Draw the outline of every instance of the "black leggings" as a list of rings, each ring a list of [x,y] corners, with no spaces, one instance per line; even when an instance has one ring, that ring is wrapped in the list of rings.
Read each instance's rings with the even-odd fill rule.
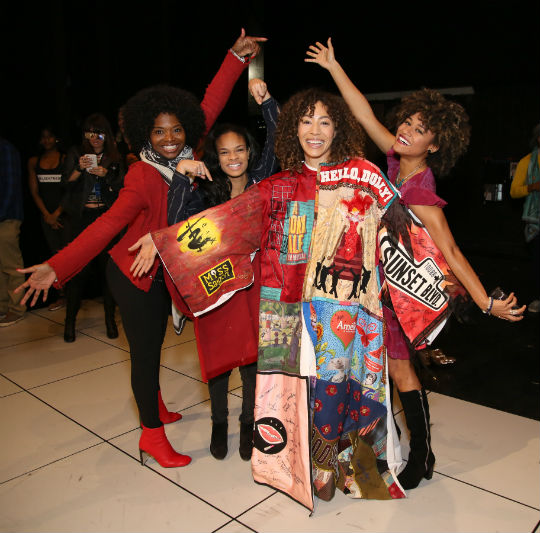
[[[164,340],[171,303],[169,294],[166,288],[161,267],[155,277],[148,292],[139,289],[125,276],[111,258],[107,267],[107,277],[111,290],[119,308],[125,333],[130,347],[131,365],[131,384],[141,421],[144,426],[150,428],[156,428],[162,425],[159,418],[158,403],[159,379],[161,349]]]
[[[226,423],[228,415],[228,386],[231,370],[226,372],[213,378],[209,379],[208,384],[210,395],[212,419],[213,423]],[[252,424],[254,420],[255,389],[256,381],[257,362],[239,367],[242,380],[242,391],[243,395],[242,404],[242,410],[239,419],[241,423],[248,424]]]

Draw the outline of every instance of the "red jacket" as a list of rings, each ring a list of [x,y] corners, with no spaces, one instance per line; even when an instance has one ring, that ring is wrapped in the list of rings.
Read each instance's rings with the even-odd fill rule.
[[[167,195],[168,187],[157,170],[143,161],[131,165],[124,181],[124,185],[115,204],[67,246],[46,262],[54,269],[57,276],[56,288],[61,287],[81,270],[87,264],[123,229],[127,226],[127,230],[123,237],[109,252],[112,258],[124,274],[140,289],[148,291],[159,264],[158,257],[149,273],[141,278],[135,278],[128,271],[137,253],[127,251],[138,239],[147,233],[163,228],[167,226]],[[206,90],[201,106],[205,114],[206,132],[210,129],[221,112],[227,101],[234,86],[247,64],[238,61],[229,50],[219,70]],[[165,276],[168,286],[170,280]]]

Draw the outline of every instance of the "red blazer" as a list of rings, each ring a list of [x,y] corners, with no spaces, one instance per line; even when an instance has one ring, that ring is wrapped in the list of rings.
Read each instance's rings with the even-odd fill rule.
[[[159,173],[154,167],[143,162],[137,162],[130,166],[117,200],[108,210],[67,246],[46,262],[56,271],[57,279],[54,286],[59,288],[79,272],[123,229],[127,226],[127,230],[123,237],[109,252],[112,258],[124,274],[140,289],[148,291],[159,264],[159,258],[156,259],[150,272],[141,278],[134,278],[129,271],[136,254],[128,251],[129,247],[145,234],[167,226],[167,195],[168,187]],[[201,106],[205,114],[206,132],[210,129],[226,104],[234,86],[247,64],[240,61],[229,50],[219,70],[206,90]],[[178,299],[177,289],[173,289],[173,298]],[[166,275],[167,286],[172,285]]]

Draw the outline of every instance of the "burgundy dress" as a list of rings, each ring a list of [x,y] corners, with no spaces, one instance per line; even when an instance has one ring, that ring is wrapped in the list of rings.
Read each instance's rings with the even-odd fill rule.
[[[400,189],[398,186],[401,196],[400,203],[408,207],[411,205],[433,205],[443,208],[448,204],[436,194],[436,188],[435,179],[433,173],[428,166],[425,170],[417,174],[404,183]],[[383,312],[387,327],[386,343],[388,356],[393,359],[410,359],[409,345],[400,326],[395,314],[392,310],[383,305]],[[399,171],[399,156],[395,154],[394,150],[390,149],[387,153],[387,160],[388,168],[387,175],[390,181],[395,185],[397,176]]]

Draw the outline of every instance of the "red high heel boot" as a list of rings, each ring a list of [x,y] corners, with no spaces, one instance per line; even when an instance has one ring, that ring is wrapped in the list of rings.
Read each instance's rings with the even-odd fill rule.
[[[181,419],[182,415],[179,413],[173,412],[169,412],[162,398],[161,392],[159,389],[158,393],[158,397],[159,417],[163,424],[169,424],[177,421]]]
[[[172,467],[180,467],[188,465],[191,461],[191,457],[177,453],[172,447],[168,440],[164,430],[164,425],[157,428],[147,428],[142,425],[142,432],[139,443],[141,465],[145,464],[150,455],[163,467],[169,468]]]

